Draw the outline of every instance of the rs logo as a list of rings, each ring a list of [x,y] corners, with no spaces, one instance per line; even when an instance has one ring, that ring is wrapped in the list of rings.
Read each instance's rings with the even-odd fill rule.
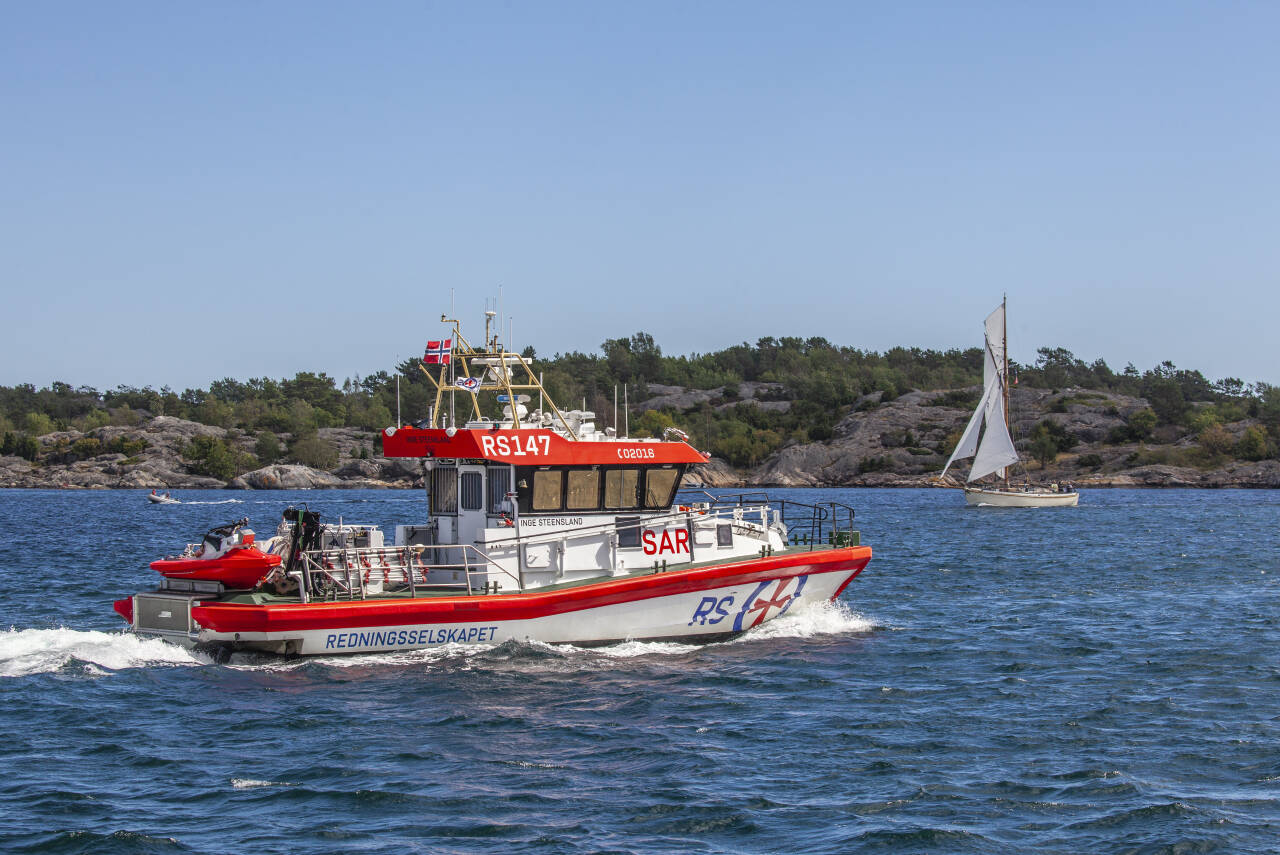
[[[785,613],[793,602],[799,598],[807,580],[807,575],[777,580],[761,581],[745,599],[734,617],[733,631],[737,632],[754,627],[771,617],[778,617]],[[730,617],[730,610],[735,602],[735,594],[718,598],[713,596],[703,597],[696,608],[688,625],[715,625]],[[768,594],[763,593],[770,585],[774,586]],[[787,590],[794,581],[794,587],[788,595]]]

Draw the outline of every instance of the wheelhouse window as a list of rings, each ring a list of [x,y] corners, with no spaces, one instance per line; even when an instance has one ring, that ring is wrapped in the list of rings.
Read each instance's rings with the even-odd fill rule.
[[[533,474],[533,481],[532,510],[537,511],[545,511],[560,510],[562,506],[563,482],[563,470],[535,470]]]
[[[661,510],[670,507],[685,467],[677,466],[660,468],[583,466],[554,468],[516,467],[515,474],[517,501],[520,513],[547,513],[561,511],[593,512],[600,511]],[[499,499],[491,481],[489,497],[492,508]],[[501,473],[490,468],[489,479]]]
[[[675,489],[679,481],[680,471],[674,468],[669,469],[652,469],[647,471],[646,476],[645,499],[645,507],[651,509],[668,507],[671,503]]]
[[[457,513],[457,469],[450,467],[441,467],[431,470],[431,483],[430,504],[432,513]]]
[[[463,510],[473,511],[482,509],[482,477],[480,472],[463,472],[460,478],[460,484],[461,506]]]
[[[620,516],[615,519],[618,539],[617,544],[619,548],[639,548],[641,544],[641,518],[633,516],[627,517]]]
[[[507,494],[510,490],[511,484],[511,468],[506,466],[491,466],[487,469],[488,489],[488,512],[492,514],[503,513],[509,511],[507,500]]]
[[[638,507],[638,493],[639,469],[611,469],[606,471],[604,482],[605,488],[604,507],[610,509],[625,509]]]
[[[567,474],[566,510],[594,510],[600,508],[600,472],[596,468],[587,470],[569,470]]]

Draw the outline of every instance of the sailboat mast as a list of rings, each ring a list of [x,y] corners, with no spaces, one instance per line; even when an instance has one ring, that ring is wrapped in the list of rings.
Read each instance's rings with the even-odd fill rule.
[[[1005,423],[1011,437],[1011,428],[1009,408],[1010,397],[1007,346],[1007,292],[1002,297],[1002,311],[1001,315],[1002,325],[1002,359],[1003,363],[1002,384]],[[1003,473],[1006,489],[1009,485],[1008,467],[1004,467]]]

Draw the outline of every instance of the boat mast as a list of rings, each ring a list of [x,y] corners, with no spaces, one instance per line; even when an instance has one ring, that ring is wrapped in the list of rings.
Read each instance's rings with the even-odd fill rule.
[[[1001,379],[1004,410],[1004,418],[1007,431],[1011,437],[1011,428],[1009,408],[1009,398],[1010,400],[1007,346],[1007,293],[1002,293],[1002,353],[1003,369]],[[1009,480],[1008,467],[1004,467],[1003,474],[1006,490],[1009,486]]]

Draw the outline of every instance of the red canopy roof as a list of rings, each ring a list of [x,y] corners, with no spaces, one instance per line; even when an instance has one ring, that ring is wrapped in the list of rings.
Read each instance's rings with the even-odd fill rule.
[[[424,429],[403,427],[385,429],[382,434],[383,452],[385,457],[465,459],[483,459],[518,465],[647,465],[705,463],[708,458],[685,442],[647,441],[626,439],[601,441],[571,441],[548,429],[458,429],[450,435],[448,429]]]

